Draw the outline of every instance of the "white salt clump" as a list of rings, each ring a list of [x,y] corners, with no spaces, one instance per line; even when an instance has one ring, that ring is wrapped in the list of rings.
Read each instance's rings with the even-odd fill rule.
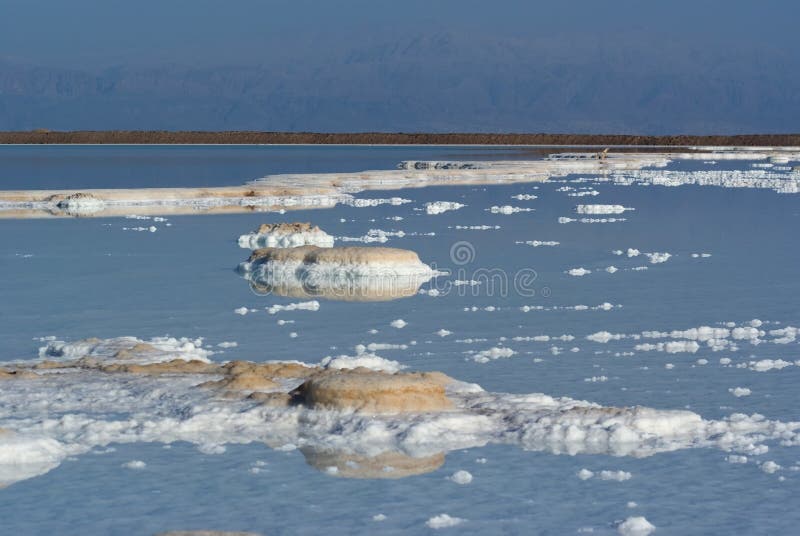
[[[629,472],[618,470],[619,471],[604,470],[600,472],[599,476],[601,480],[614,481],[622,482],[631,479],[633,475]]]
[[[313,245],[321,247],[332,247],[334,243],[334,238],[319,228],[310,224],[298,224],[283,224],[263,225],[256,231],[238,237],[238,244],[241,248],[252,249],[271,247],[286,248]]]
[[[248,313],[248,308],[246,307],[240,307],[236,309],[235,308],[234,313],[244,316]]]
[[[217,344],[217,347],[224,348],[234,348],[238,346],[238,343],[234,341],[224,341]]]
[[[448,479],[453,482],[460,485],[466,485],[472,482],[473,478],[472,474],[464,470],[460,470],[452,474]]]
[[[311,300],[311,301],[292,303],[285,305],[281,305],[277,304],[270,307],[265,310],[270,314],[273,315],[283,311],[318,311],[320,306],[319,302],[315,300]]]
[[[523,212],[531,212],[535,210],[531,208],[517,207],[506,205],[502,206],[493,206],[486,210],[494,214],[498,214],[509,215],[518,213]]]
[[[609,267],[605,268],[605,271],[612,274],[618,271],[618,270],[619,269],[612,265],[613,266],[607,266]]]
[[[572,276],[581,277],[588,274],[592,273],[591,270],[586,269],[582,267],[578,267],[580,268],[574,268],[567,271],[566,273]]]
[[[441,337],[445,337],[450,335],[453,333],[452,332],[445,329],[441,329],[435,333]]]
[[[619,340],[625,338],[625,335],[621,334],[613,334],[607,331],[601,331],[587,336],[586,339],[592,341],[600,343],[607,343],[612,340]]]
[[[617,527],[618,533],[622,536],[648,536],[656,530],[656,527],[649,522],[644,516],[636,516],[634,517],[629,517]]]
[[[726,461],[728,461],[728,463],[735,464],[745,464],[749,461],[748,460],[747,456],[741,455],[730,455],[726,457]]]
[[[751,391],[749,388],[741,387],[736,387],[734,388],[729,388],[728,391],[734,396],[738,398],[739,397],[743,397],[751,395]]]
[[[582,468],[577,474],[578,478],[582,480],[586,480],[590,479],[594,476],[593,472],[585,468]]]
[[[481,351],[472,356],[472,360],[478,363],[485,363],[502,358],[509,358],[516,354],[516,352],[510,348],[506,347],[495,347]]]
[[[757,361],[750,361],[747,366],[751,370],[758,372],[765,372],[773,370],[779,370],[793,365],[793,363],[780,359],[775,360],[769,359],[764,359]]]
[[[635,210],[632,208],[620,205],[598,204],[585,205],[581,204],[576,206],[576,212],[580,214],[620,214],[630,210]]]
[[[327,369],[340,370],[354,369],[359,367],[381,372],[394,373],[406,368],[405,366],[396,361],[386,359],[371,353],[362,353],[356,356],[350,356],[342,355],[334,357],[330,356],[326,357],[320,361],[320,366]]]
[[[644,253],[648,257],[651,264],[657,264],[665,262],[671,257],[671,254],[666,252],[661,253],[657,252],[652,253]]]
[[[760,465],[760,469],[764,472],[768,474],[773,474],[783,468],[780,465],[773,461],[767,461]]]
[[[387,516],[381,513],[380,513],[373,516],[372,515],[372,520],[377,522],[381,522],[386,520],[387,518]]]
[[[400,329],[404,328],[407,324],[403,319],[396,319],[390,323],[390,326],[395,328]]]
[[[628,258],[640,256],[641,252],[637,249],[633,248],[628,248],[627,253],[626,252]]]
[[[430,528],[434,529],[438,529],[452,527],[459,525],[467,520],[460,518],[456,517],[452,517],[445,513],[432,517],[425,524]]]
[[[39,349],[39,358],[51,360],[73,360],[88,358],[106,362],[120,361],[129,364],[148,364],[176,360],[210,362],[209,357],[214,352],[202,348],[203,340],[197,339],[162,337],[156,337],[145,341],[132,337],[118,337],[109,339],[86,339],[73,342],[53,341],[46,346]]]
[[[122,466],[129,469],[136,470],[140,470],[145,468],[147,464],[143,461],[138,460],[134,460],[123,464]]]
[[[722,365],[727,365],[731,364],[732,360],[730,358],[724,357],[726,358],[721,358],[719,359],[719,363]]]
[[[452,211],[457,210],[464,207],[465,205],[456,202],[440,201],[436,201],[434,202],[429,202],[424,205],[426,213],[430,215],[437,215],[448,211]]]
[[[515,244],[521,244],[528,245],[534,247],[541,247],[543,246],[552,247],[560,245],[560,242],[556,241],[548,241],[532,240],[530,241],[516,241]]]

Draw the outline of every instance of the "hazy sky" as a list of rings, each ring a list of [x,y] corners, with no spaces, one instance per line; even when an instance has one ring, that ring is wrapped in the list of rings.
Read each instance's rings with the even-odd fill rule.
[[[335,51],[358,47],[367,42],[396,39],[401,36],[445,32],[487,40],[519,36],[557,43],[567,40],[577,43],[628,46],[625,36],[633,35],[642,48],[658,47],[660,42],[677,41],[703,48],[748,47],[761,51],[795,49],[800,45],[800,3],[793,0],[692,0],[649,1],[613,0],[604,2],[577,0],[536,1],[412,0],[399,1],[363,0],[318,1],[300,0],[125,0],[0,0],[0,56],[16,62],[86,68],[111,65],[177,63],[192,65],[235,64],[256,64],[290,56],[309,60]]]
[[[55,128],[125,128],[303,130],[488,130],[671,133],[800,132],[800,3],[796,0],[606,0],[551,0],[547,2],[499,0],[226,0],[0,0],[0,129]]]

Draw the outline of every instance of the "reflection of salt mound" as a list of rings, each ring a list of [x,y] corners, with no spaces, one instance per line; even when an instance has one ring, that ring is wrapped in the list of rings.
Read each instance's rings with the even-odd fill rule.
[[[318,226],[313,226],[309,223],[282,223],[278,224],[263,224],[255,231],[239,237],[238,243],[241,248],[256,249],[270,247],[287,248],[311,245],[322,247],[332,247],[334,243],[334,238],[323,231]]]
[[[310,448],[300,449],[309,465],[332,476],[347,478],[380,479],[398,479],[432,472],[440,468],[445,460],[444,452],[422,457],[413,457],[399,452],[387,451],[374,456],[361,455],[344,451]]]
[[[342,409],[373,413],[394,413],[440,411],[452,408],[452,404],[445,394],[445,387],[451,379],[440,373],[400,373],[390,374],[361,368],[351,369],[327,370],[311,377],[293,392],[308,406],[318,409]]]
[[[265,248],[254,251],[247,261],[239,265],[239,270],[257,292],[296,297],[307,297],[316,296],[331,299],[362,301],[380,301],[415,295],[420,286],[436,275],[435,271],[421,261],[415,251],[378,247],[354,247],[320,248],[313,245],[293,248]]]

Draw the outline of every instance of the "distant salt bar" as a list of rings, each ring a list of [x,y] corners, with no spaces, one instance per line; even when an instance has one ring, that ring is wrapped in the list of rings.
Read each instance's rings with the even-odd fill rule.
[[[247,249],[256,249],[269,247],[286,248],[310,245],[321,247],[332,247],[334,243],[334,237],[326,233],[317,226],[313,226],[309,223],[280,223],[278,224],[263,224],[256,231],[240,236],[238,240],[239,247]]]

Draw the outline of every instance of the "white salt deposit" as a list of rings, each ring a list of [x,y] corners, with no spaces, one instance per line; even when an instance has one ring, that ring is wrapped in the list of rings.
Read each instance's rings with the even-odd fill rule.
[[[302,302],[291,303],[285,305],[275,304],[265,309],[271,315],[286,311],[318,311],[320,307],[319,301],[314,300]]]
[[[617,527],[618,533],[622,536],[647,536],[653,533],[657,528],[652,524],[643,516],[635,516],[633,517],[629,517]]]
[[[429,202],[425,203],[424,207],[427,214],[432,215],[437,215],[449,211],[454,211],[464,207],[465,205],[457,202],[441,201],[436,201],[434,202]]]
[[[581,204],[576,206],[576,212],[580,214],[588,214],[592,215],[605,214],[620,214],[634,209],[629,207],[625,207],[621,205],[601,204],[593,204],[587,205]]]
[[[518,213],[523,212],[531,212],[535,210],[531,208],[518,207],[507,205],[501,206],[493,206],[486,210],[494,214],[498,214],[509,215]]]
[[[443,513],[430,518],[426,523],[427,526],[432,529],[439,529],[453,527],[462,524],[467,520],[460,518],[456,517],[452,517],[445,513]]]
[[[404,328],[407,324],[407,322],[402,319],[396,319],[390,323],[390,326],[396,328],[396,329],[400,329]]]
[[[728,390],[733,396],[737,397],[743,397],[748,396],[752,394],[750,389],[743,387],[737,387],[733,388],[729,388]]]
[[[510,348],[506,347],[493,347],[489,349],[481,351],[472,356],[472,360],[478,363],[488,363],[488,362],[503,358],[508,358],[516,355],[516,352]]]
[[[569,269],[566,273],[572,276],[581,277],[588,274],[592,273],[591,270],[586,269],[582,267],[578,267],[580,268],[575,268]]]
[[[466,485],[472,482],[473,478],[472,474],[467,471],[463,470],[459,470],[452,474],[448,479],[453,482],[460,485]]]
[[[273,226],[264,226],[264,230],[252,232],[239,237],[238,244],[241,248],[254,249],[269,247],[275,247],[284,248],[314,245],[321,247],[332,247],[334,243],[334,238],[317,227],[306,226],[277,225]]]

